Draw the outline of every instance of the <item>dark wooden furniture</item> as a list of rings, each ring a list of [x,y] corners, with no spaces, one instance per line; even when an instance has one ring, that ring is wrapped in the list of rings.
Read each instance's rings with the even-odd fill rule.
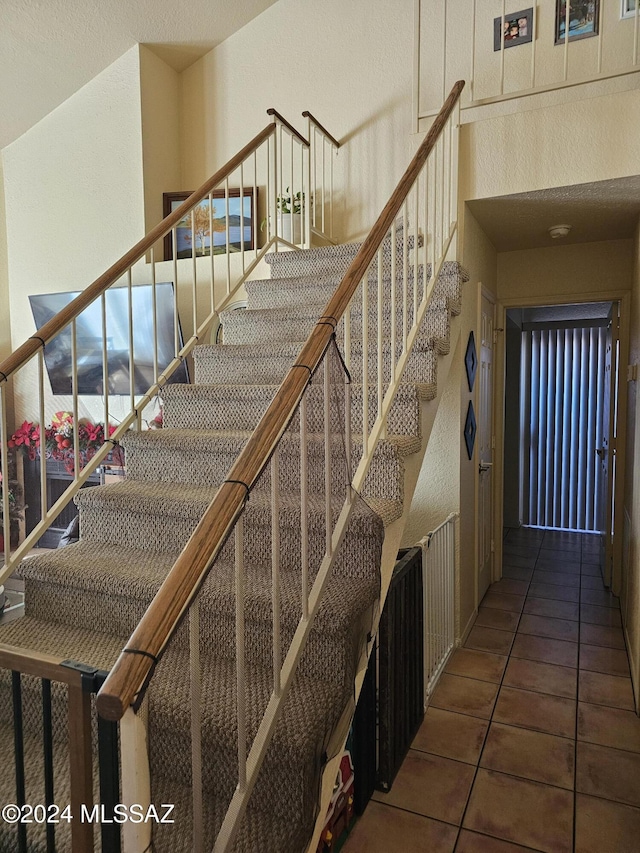
[[[24,467],[25,516],[26,534],[30,533],[41,519],[40,459],[32,460],[24,458]],[[73,475],[66,470],[64,463],[57,460],[49,459],[46,466],[47,496],[47,511],[51,508],[73,479]],[[63,533],[69,524],[79,512],[72,499],[49,528],[38,541],[38,547],[51,548],[56,548]],[[83,488],[99,485],[103,482],[101,470],[99,469],[91,475]]]

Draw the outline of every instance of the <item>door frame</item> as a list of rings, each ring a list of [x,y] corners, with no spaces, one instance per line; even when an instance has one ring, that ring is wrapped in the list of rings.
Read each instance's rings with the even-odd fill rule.
[[[492,370],[492,402],[493,406],[492,419],[492,432],[496,439],[493,451],[493,458],[492,481],[490,534],[494,544],[490,568],[489,585],[497,580],[497,555],[498,543],[495,520],[496,516],[496,456],[498,446],[496,430],[496,424],[498,384],[496,380],[498,334],[497,333],[499,310],[499,305],[495,294],[479,281],[478,286],[476,328],[478,330],[476,342],[478,361],[480,357],[482,322],[482,301],[484,296],[493,306],[493,333]],[[480,501],[480,472],[474,453],[474,475],[476,518],[475,545],[475,553],[474,564],[475,568],[474,591],[476,610],[480,606],[479,595],[479,578],[480,566],[479,561],[480,527],[481,520],[479,515]],[[480,412],[480,384],[478,380],[474,392],[474,402],[475,410],[478,416]]]
[[[621,587],[624,510],[624,494],[627,406],[627,366],[629,358],[629,328],[631,308],[631,292],[627,290],[613,290],[579,294],[571,293],[511,298],[499,298],[496,307],[497,342],[494,353],[494,426],[496,438],[496,447],[494,457],[494,538],[495,544],[494,567],[494,581],[502,577],[502,552],[504,499],[503,490],[504,466],[504,405],[506,365],[504,331],[506,327],[506,311],[511,308],[598,302],[620,302],[620,341],[617,389],[617,432],[615,444],[616,462],[616,479],[614,489],[615,510],[613,544],[613,570],[610,589],[619,596]]]

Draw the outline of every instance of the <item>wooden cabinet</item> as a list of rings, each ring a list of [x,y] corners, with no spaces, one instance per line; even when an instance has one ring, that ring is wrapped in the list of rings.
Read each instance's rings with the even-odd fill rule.
[[[26,533],[29,534],[39,522],[41,518],[40,460],[31,460],[24,458],[24,464],[25,520]],[[49,459],[46,466],[47,511],[51,508],[74,478],[66,469],[64,463],[57,460]],[[71,500],[65,507],[49,529],[42,536],[38,542],[38,547],[56,548],[62,534],[69,524],[78,513],[75,503]],[[103,483],[103,476],[100,468],[88,478],[83,488],[95,486]]]

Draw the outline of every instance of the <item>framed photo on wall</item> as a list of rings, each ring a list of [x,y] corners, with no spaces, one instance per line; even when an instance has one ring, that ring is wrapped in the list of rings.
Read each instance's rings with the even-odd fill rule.
[[[503,27],[505,49],[527,43],[531,43],[533,32],[533,8],[529,8],[521,11],[505,15]],[[501,31],[502,17],[498,17],[494,19],[494,52],[501,50]]]
[[[194,210],[193,219],[190,212],[176,226],[177,259],[191,258],[195,247],[196,256],[206,256],[226,253],[228,247],[231,252],[239,252],[243,249],[250,250],[255,247],[255,225],[257,213],[257,187],[244,188],[242,199],[240,197],[240,189],[218,190],[212,193],[212,212],[208,199],[203,200]],[[163,216],[166,217],[184,202],[192,193],[188,192],[169,192],[163,194]],[[164,237],[164,260],[173,259],[173,241],[171,232]]]
[[[598,35],[599,25],[600,0],[556,0],[555,45],[564,44],[565,40],[565,30],[567,18],[567,1],[569,4],[569,41],[577,40]]]

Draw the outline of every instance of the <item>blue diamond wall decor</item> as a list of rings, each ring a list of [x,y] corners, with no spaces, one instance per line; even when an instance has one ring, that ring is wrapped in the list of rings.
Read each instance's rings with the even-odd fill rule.
[[[470,399],[464,429],[464,437],[469,460],[472,458],[476,433],[476,420],[472,401]]]
[[[465,355],[465,365],[469,391],[472,392],[477,369],[477,358],[474,335],[473,331],[470,331],[469,337]]]

